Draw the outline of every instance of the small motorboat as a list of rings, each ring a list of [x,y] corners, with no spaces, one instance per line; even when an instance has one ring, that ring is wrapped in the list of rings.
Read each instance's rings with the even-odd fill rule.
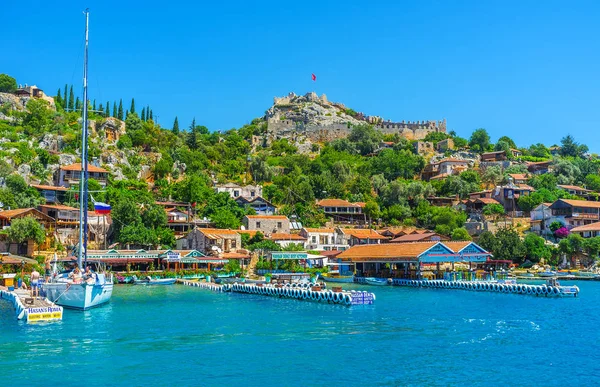
[[[547,278],[556,277],[557,275],[557,273],[553,271],[546,271],[536,274],[540,277],[544,277]]]
[[[391,283],[389,279],[381,278],[370,277],[366,277],[365,280],[366,283],[370,285],[381,286],[386,286],[391,284],[389,283]]]
[[[148,276],[141,280],[134,278],[134,282],[132,282],[136,285],[171,285],[175,283],[176,282],[176,278],[164,278],[154,279],[149,276]]]
[[[341,275],[334,273],[329,272],[331,273],[323,273],[319,275],[321,279],[325,281],[325,282],[340,283],[353,283],[354,281],[354,276],[353,274],[349,275]]]

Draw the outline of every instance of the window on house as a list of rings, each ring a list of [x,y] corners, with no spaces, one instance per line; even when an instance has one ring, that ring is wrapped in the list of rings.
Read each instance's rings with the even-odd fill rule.
[[[316,236],[312,236],[312,243],[316,243],[317,241],[317,237]]]
[[[255,197],[255,191],[251,191],[251,197]]]
[[[236,240],[232,240],[231,243],[231,248],[237,248],[236,245]]]
[[[261,222],[257,222],[255,224],[256,226],[254,227],[259,228],[261,227]]]
[[[280,229],[282,228],[282,222],[277,222],[277,228]]]
[[[238,190],[234,190],[233,194],[234,192],[234,197],[239,197],[240,195],[239,196],[239,191]]]

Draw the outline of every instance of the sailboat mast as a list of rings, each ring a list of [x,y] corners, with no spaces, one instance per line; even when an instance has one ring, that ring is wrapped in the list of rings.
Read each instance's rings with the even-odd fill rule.
[[[83,268],[82,263],[87,265],[87,207],[88,201],[87,197],[88,192],[87,185],[88,170],[87,149],[88,115],[88,39],[89,14],[89,8],[84,11],[86,19],[85,32],[85,46],[84,59],[83,82],[83,103],[82,126],[81,157],[80,194],[79,232],[78,267]]]

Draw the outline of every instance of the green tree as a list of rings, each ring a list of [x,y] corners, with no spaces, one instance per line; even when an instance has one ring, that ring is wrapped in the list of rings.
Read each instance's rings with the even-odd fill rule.
[[[160,179],[166,177],[172,171],[173,167],[173,160],[169,155],[165,154],[155,165],[153,171],[156,179]]]
[[[489,187],[494,187],[500,183],[504,178],[501,167],[496,165],[488,166],[483,173],[482,177],[482,181]]]
[[[122,100],[121,98],[119,102],[117,115],[116,117],[120,120],[123,120],[124,118],[123,107]]]
[[[561,156],[566,157],[570,156],[571,157],[582,157],[588,151],[588,147],[585,145],[581,145],[575,141],[571,135],[568,135],[561,139],[561,147],[559,152]]]
[[[33,98],[28,101],[27,106],[28,112],[23,119],[23,123],[25,127],[25,133],[28,135],[39,135],[48,131],[51,123],[51,112],[48,106],[48,102],[41,99],[33,99]]]
[[[131,113],[135,113],[135,103],[134,98],[132,98],[131,105],[129,111]]]
[[[6,74],[0,74],[0,92],[10,93],[14,93],[17,89],[17,84],[16,79]]]
[[[140,212],[135,202],[131,200],[120,200],[117,204],[112,207],[111,216],[113,220],[113,227],[118,240],[119,233],[127,226],[140,225],[143,223]],[[129,239],[134,232],[137,232],[137,228],[135,229],[130,229],[128,234],[125,239]]]
[[[550,246],[546,245],[544,238],[538,236],[532,233],[528,233],[524,238],[523,243],[525,250],[525,258],[534,263],[538,263],[541,259],[546,260],[550,259],[552,255],[552,251]]]
[[[364,211],[365,215],[369,218],[369,222],[370,222],[374,219],[378,219],[381,215],[380,207],[379,206],[375,201],[371,200],[365,204]]]
[[[141,119],[142,121],[146,121],[146,112],[145,108],[142,108],[141,115]]]
[[[412,179],[422,170],[425,165],[425,161],[422,156],[416,155],[411,152],[405,150],[397,151],[390,149],[384,149],[375,157],[371,157],[371,165],[373,174],[383,174],[386,179],[391,181],[399,178]]]
[[[110,108],[109,103],[107,100],[105,107],[105,117],[108,117],[112,116],[110,114]]]
[[[71,85],[69,93],[68,107],[69,111],[73,111],[75,108],[75,98],[73,90],[73,86]]]
[[[498,142],[503,142],[507,143],[510,148],[515,149],[517,148],[517,146],[513,140],[509,137],[507,136],[503,136],[498,139]]]
[[[68,106],[68,98],[67,94],[68,86],[69,85],[65,84],[63,97],[62,101],[63,103],[63,107],[65,110]]]
[[[146,204],[141,214],[141,219],[144,226],[148,228],[155,229],[163,228],[167,226],[167,215],[163,207],[159,205],[153,204]]]
[[[594,191],[600,191],[600,176],[595,174],[590,174],[585,177],[585,182],[586,188],[590,189]]]
[[[358,125],[353,128],[348,138],[350,142],[354,143],[361,155],[365,155],[373,153],[378,147],[380,142],[383,137],[380,131],[375,130],[373,126],[369,125]]]
[[[477,152],[481,153],[486,152],[490,144],[490,139],[489,135],[485,129],[479,128],[473,132],[469,140],[469,145],[471,149]]]
[[[45,203],[45,201],[36,189],[29,186],[26,182],[20,175],[13,174],[6,177],[5,180],[6,189],[10,192],[15,205],[18,208],[25,208],[36,207]]]
[[[468,232],[464,227],[460,227],[453,230],[451,234],[451,239],[454,241],[468,241],[472,240],[472,238]]]
[[[28,216],[26,217],[12,220],[10,226],[5,231],[7,238],[10,243],[15,243],[20,244],[32,239],[38,245],[44,242],[46,236],[45,231],[38,221],[34,217]]]
[[[556,177],[558,184],[562,184],[569,185],[574,184],[577,178],[580,174],[580,170],[575,164],[570,161],[566,159],[557,159],[553,164],[554,168],[553,173]]]
[[[172,131],[175,135],[178,135],[179,133],[179,128],[178,117],[176,116],[173,124]]]
[[[511,260],[518,263],[522,262],[526,252],[522,241],[517,231],[511,228],[501,228],[496,232],[495,236],[497,240],[496,250],[493,251],[494,258],[501,260]]]
[[[58,88],[55,99],[55,103],[57,107],[62,107],[63,105],[62,99],[61,90],[62,89]]]
[[[505,210],[503,206],[501,204],[497,203],[492,203],[484,206],[482,211],[484,215],[494,216],[503,215],[505,214]]]
[[[547,147],[543,144],[541,143],[536,143],[538,144],[531,145],[529,148],[529,154],[534,157],[546,158],[550,158],[550,152]]]

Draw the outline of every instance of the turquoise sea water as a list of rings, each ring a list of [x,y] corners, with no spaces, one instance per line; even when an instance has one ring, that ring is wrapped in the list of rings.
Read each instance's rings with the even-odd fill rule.
[[[85,312],[65,311],[63,322],[34,325],[16,321],[11,305],[0,300],[0,380],[27,386],[34,384],[122,385],[135,386],[171,385],[324,386],[391,386],[404,385],[425,386],[472,385],[587,386],[600,384],[600,282],[578,282],[582,292],[577,299],[550,299],[519,295],[436,289],[352,286],[373,291],[377,296],[376,304],[371,306],[343,307],[254,295],[226,294],[178,285],[162,287],[116,286],[110,305]]]

